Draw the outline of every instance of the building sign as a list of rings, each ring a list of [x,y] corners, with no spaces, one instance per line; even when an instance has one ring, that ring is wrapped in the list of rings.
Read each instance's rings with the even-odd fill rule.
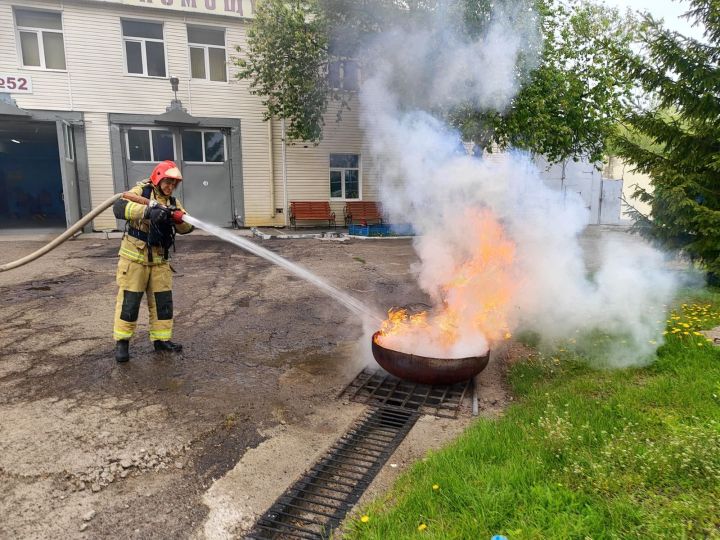
[[[12,73],[0,73],[0,92],[9,93],[32,93],[32,82],[30,77],[24,74]]]
[[[250,18],[254,16],[255,11],[255,7],[257,0],[96,0],[104,3],[119,4],[123,5],[180,11],[186,13],[192,13],[218,15]]]

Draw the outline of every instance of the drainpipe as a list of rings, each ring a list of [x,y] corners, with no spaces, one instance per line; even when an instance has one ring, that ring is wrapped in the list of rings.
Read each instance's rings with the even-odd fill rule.
[[[282,120],[282,158],[283,172],[282,170],[283,178],[284,200],[284,208],[283,210],[285,218],[285,226],[289,227],[289,215],[288,217],[289,210],[288,189],[287,166],[287,154],[286,131],[285,117]]]
[[[276,214],[275,209],[274,173],[273,143],[273,128],[272,124],[273,120],[271,117],[268,121],[269,161],[269,175],[270,203],[271,209],[270,216],[274,219]]]

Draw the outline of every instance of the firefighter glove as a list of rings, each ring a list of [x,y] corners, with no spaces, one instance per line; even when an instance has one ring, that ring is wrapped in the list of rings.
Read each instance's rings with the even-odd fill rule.
[[[181,210],[173,210],[170,215],[172,222],[176,224],[179,224],[183,223],[183,216],[185,212]]]
[[[149,206],[145,212],[145,218],[150,220],[151,224],[159,224],[167,222],[170,216],[170,212],[165,206],[159,205]]]

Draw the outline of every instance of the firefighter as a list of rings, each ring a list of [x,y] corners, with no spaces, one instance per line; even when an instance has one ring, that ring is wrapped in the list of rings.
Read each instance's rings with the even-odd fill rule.
[[[172,195],[182,176],[176,164],[168,160],[157,164],[149,178],[140,182],[114,203],[113,210],[116,217],[127,221],[120,248],[116,280],[119,288],[116,303],[113,334],[116,342],[115,355],[116,362],[127,362],[129,358],[129,341],[135,332],[142,296],[146,293],[149,313],[150,337],[155,351],[178,353],[183,349],[180,344],[171,341],[173,325],[172,272],[169,262],[169,249],[174,246],[175,233],[186,234],[193,230],[193,226],[183,221],[184,210],[180,202]]]

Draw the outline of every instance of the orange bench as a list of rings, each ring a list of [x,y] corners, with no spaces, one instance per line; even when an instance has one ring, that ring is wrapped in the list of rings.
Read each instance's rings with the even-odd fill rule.
[[[328,201],[291,201],[289,217],[290,223],[294,228],[297,228],[297,220],[306,220],[323,221],[327,220],[329,225],[336,226],[335,217],[335,213],[332,212]]]
[[[355,222],[365,225],[370,221],[376,221],[382,224],[383,220],[380,204],[374,201],[348,201],[345,206],[344,213],[345,225],[347,226]]]

